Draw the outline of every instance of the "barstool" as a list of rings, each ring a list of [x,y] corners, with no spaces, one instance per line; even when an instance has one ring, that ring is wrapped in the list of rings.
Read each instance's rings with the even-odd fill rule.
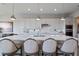
[[[47,38],[49,39],[46,39],[43,43],[42,49],[44,57],[45,56],[51,56],[56,55],[56,52],[57,44],[56,40],[52,38]]]
[[[38,48],[39,48],[37,43],[35,39],[29,38],[25,40],[24,45],[24,55],[31,56],[35,55],[36,57],[39,53],[37,52],[39,51]]]
[[[72,56],[70,55],[74,56],[75,50],[77,53],[77,48],[78,44],[77,40],[73,38],[70,38],[65,41],[60,49],[60,50],[62,54],[62,55],[67,56]]]
[[[4,57],[6,55],[10,56],[15,55],[18,50],[17,46],[16,45],[12,40],[5,38],[1,40],[0,41],[0,52]]]

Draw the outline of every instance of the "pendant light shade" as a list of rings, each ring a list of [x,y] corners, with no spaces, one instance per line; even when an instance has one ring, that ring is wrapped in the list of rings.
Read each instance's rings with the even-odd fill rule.
[[[64,16],[63,18],[62,16],[61,20],[65,20]]]
[[[62,2],[62,11],[64,11],[64,4]],[[63,18],[62,16],[60,20],[65,20],[64,16]]]
[[[40,17],[37,17],[36,20],[40,20]]]
[[[40,21],[41,20],[40,16],[42,11],[43,11],[43,8],[40,8],[40,4],[37,5],[37,10],[40,11],[40,15],[39,13],[38,16],[36,18],[37,21]]]
[[[16,17],[14,15],[14,2],[12,8],[12,13],[13,13],[11,17],[10,16],[11,20],[16,20]]]
[[[15,16],[13,14],[11,17],[11,20],[16,20]]]

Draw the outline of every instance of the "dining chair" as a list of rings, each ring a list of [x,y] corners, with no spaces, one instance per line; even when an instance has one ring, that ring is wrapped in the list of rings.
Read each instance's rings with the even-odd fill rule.
[[[17,46],[16,45],[12,40],[5,38],[1,40],[0,41],[0,52],[3,56],[8,55],[6,56],[11,56],[15,55],[18,50]]]
[[[65,41],[60,49],[62,55],[67,56],[72,56],[70,55],[74,56],[75,52],[77,52],[78,41],[77,40],[73,38],[70,38]]]
[[[29,38],[27,39],[26,39],[23,46],[24,46],[24,55],[29,56],[36,56],[40,53],[38,53],[39,49],[38,44],[35,39]]]
[[[56,40],[52,38],[50,38],[46,39],[43,43],[42,48],[42,55],[47,56],[51,56],[56,55],[57,42]]]

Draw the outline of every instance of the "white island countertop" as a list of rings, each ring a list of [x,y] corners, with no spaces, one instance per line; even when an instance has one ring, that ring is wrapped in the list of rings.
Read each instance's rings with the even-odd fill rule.
[[[73,38],[77,40],[79,40],[77,38],[64,35],[52,35],[48,36],[50,35],[42,37],[40,36],[36,37],[32,35],[27,36],[29,35],[12,35],[14,36],[3,37],[6,38],[13,40],[22,40],[22,41],[27,39],[28,38],[32,38],[36,40],[46,40],[48,38],[54,38],[56,40],[60,40],[58,41],[63,40],[61,41],[68,39],[69,38]],[[0,38],[0,40],[2,39],[4,38]]]

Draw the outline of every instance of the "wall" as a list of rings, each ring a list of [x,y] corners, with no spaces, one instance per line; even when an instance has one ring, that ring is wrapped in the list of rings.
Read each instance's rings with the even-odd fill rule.
[[[58,19],[54,18],[41,18],[41,20],[39,21],[35,20],[35,18],[29,18],[23,19],[19,18],[21,19],[16,19],[16,21],[14,21],[14,26],[13,24],[14,30],[13,28],[14,33],[23,34],[25,32],[26,32],[27,29],[40,29],[45,32],[45,31],[52,32],[56,29],[58,30],[56,31],[63,31],[65,34],[65,21],[62,21]],[[43,28],[42,30],[41,25],[42,24],[47,24],[51,25],[47,28]],[[48,28],[49,28],[49,29],[48,30]]]
[[[79,10],[77,11],[76,11],[69,16],[72,17],[73,21],[73,36],[76,37],[77,37],[77,27],[76,18],[75,17],[79,16]]]

